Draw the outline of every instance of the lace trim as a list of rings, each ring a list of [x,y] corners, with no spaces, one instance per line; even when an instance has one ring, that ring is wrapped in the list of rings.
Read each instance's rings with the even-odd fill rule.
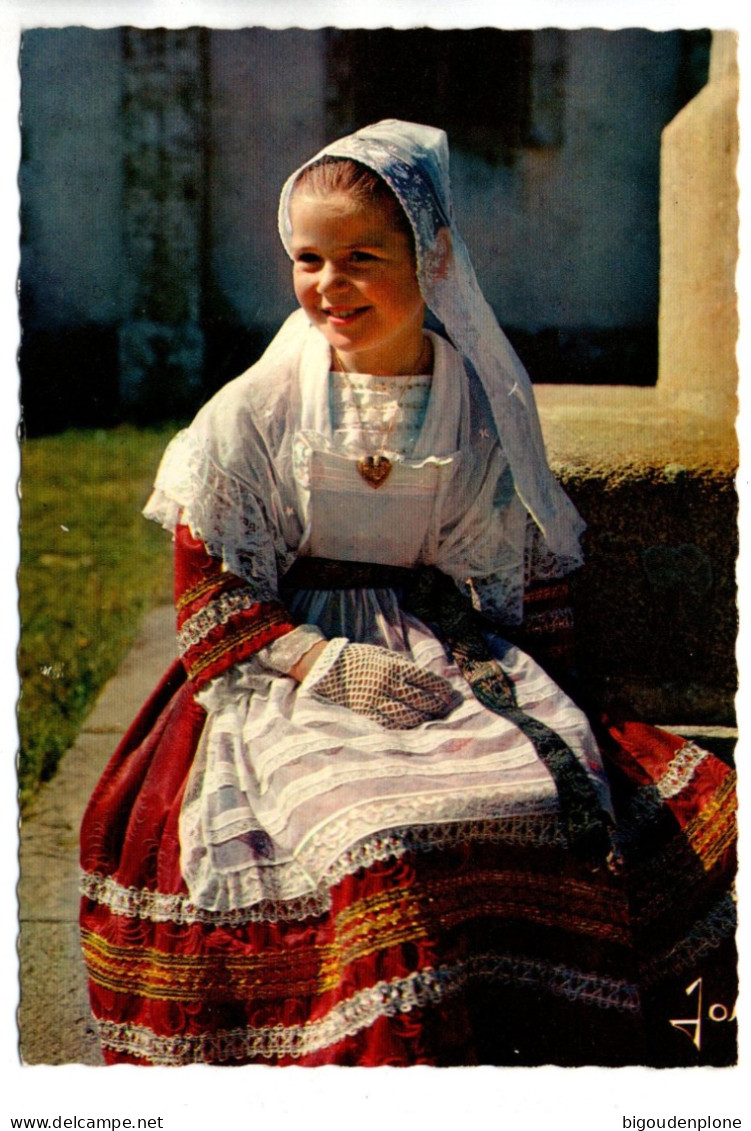
[[[190,430],[183,430],[176,435],[166,449],[152,494],[142,513],[173,533],[179,523],[188,524],[193,535],[203,541],[209,554],[223,563],[225,569],[247,581],[257,602],[269,602],[278,598],[273,579],[284,574],[293,563],[295,556],[288,548],[278,527],[265,512],[263,503],[249,487],[214,463],[206,449]]]
[[[262,649],[257,654],[257,658],[265,667],[286,675],[316,643],[325,639],[324,635],[316,625],[304,624],[299,626]]]
[[[184,655],[190,648],[201,643],[213,629],[227,624],[238,612],[247,611],[257,606],[259,602],[256,597],[247,592],[225,592],[185,621],[178,633],[178,644],[180,653]]]
[[[258,617],[253,616],[239,623],[219,641],[204,648],[190,649],[183,654],[183,660],[190,680],[198,688],[251,655],[260,647],[269,643],[275,636],[282,635],[290,630],[286,612],[277,602],[268,602],[265,615]]]
[[[665,772],[656,783],[656,790],[662,799],[672,798],[682,791],[690,781],[696,769],[708,756],[708,752],[702,749],[690,741],[679,749],[669,764]]]
[[[333,371],[331,375],[331,421],[334,434],[344,451],[357,454],[388,450],[389,454],[403,458],[411,456],[424,420],[432,383],[432,376],[413,376],[382,378],[364,374],[343,374]]]
[[[380,1018],[394,1016],[440,1003],[475,981],[488,981],[519,985],[585,1004],[635,1013],[640,1009],[638,989],[625,981],[550,963],[490,952],[448,965],[424,970],[361,990],[334,1006],[325,1017],[301,1025],[248,1027],[194,1035],[160,1036],[147,1027],[98,1020],[100,1039],[106,1048],[166,1066],[200,1062],[284,1058],[299,1059],[332,1046],[374,1024]]]
[[[79,891],[82,896],[108,908],[115,915],[157,923],[171,922],[177,925],[190,925],[198,923],[221,926],[236,927],[251,922],[297,921],[325,914],[331,907],[330,891],[322,884],[318,891],[283,902],[268,900],[251,908],[214,912],[196,907],[185,893],[166,893],[121,885],[112,876],[83,872],[80,877]]]
[[[469,599],[475,609],[497,624],[521,623],[523,615],[523,598],[524,586],[521,568],[514,563],[504,572],[497,572],[489,576],[468,578],[458,586]]]
[[[654,783],[641,785],[631,799],[619,823],[617,834],[619,839],[625,842],[639,833],[640,827],[654,822],[662,814],[664,802],[680,793],[689,783],[698,767],[709,753],[693,743],[687,743],[676,752],[662,776]]]
[[[442,822],[463,823],[465,829],[480,822],[496,824],[498,841],[523,845],[550,841],[559,831],[559,816],[553,800],[547,813],[541,813],[537,797],[523,810],[520,803],[506,813],[501,812],[502,790],[497,788],[490,796],[476,799],[461,797],[461,816],[457,811],[457,797],[452,795],[431,797],[427,808],[425,797],[404,798],[399,805],[399,815],[405,823],[401,828],[382,831],[386,820],[395,818],[395,807],[382,799],[351,809],[328,823],[323,820],[315,835],[300,845],[291,860],[270,867],[256,861],[234,872],[232,885],[221,883],[218,872],[205,857],[199,859],[197,868],[191,867],[191,859],[183,859],[183,875],[193,902],[212,911],[220,911],[226,907],[254,907],[267,900],[270,893],[280,902],[320,888],[321,883],[332,884],[358,868],[409,850],[423,851],[444,843]],[[471,833],[462,838],[462,843],[476,838]],[[266,832],[273,835],[276,830],[267,825]],[[420,824],[428,818],[431,824]]]
[[[528,519],[525,544],[524,563],[524,585],[526,589],[532,581],[545,581],[558,580],[581,566],[583,557],[554,553],[547,544],[543,535],[532,519]]]
[[[80,891],[83,896],[110,909],[113,914],[156,922],[172,922],[178,925],[200,923],[235,927],[251,922],[297,921],[325,914],[331,907],[330,888],[347,875],[378,862],[398,858],[409,852],[437,851],[472,842],[515,844],[525,846],[562,846],[565,842],[556,814],[517,816],[507,821],[471,821],[398,829],[371,837],[346,852],[335,862],[312,892],[285,900],[262,900],[250,907],[217,911],[196,907],[185,893],[165,893],[121,885],[111,876],[85,872],[81,874]]]

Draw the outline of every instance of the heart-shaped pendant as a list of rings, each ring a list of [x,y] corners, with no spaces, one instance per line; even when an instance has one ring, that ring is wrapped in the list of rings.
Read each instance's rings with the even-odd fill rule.
[[[363,456],[357,462],[357,468],[359,473],[368,484],[375,489],[381,486],[388,477],[392,469],[392,463],[385,454],[380,454]]]

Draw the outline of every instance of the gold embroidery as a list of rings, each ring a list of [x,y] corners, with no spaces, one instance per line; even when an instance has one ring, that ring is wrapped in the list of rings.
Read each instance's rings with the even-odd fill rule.
[[[685,834],[692,848],[699,857],[705,870],[709,871],[736,839],[736,829],[735,814],[737,810],[736,783],[736,773],[731,772],[715,791],[711,800],[702,810],[685,828]]]
[[[226,575],[223,577],[210,577],[200,582],[195,586],[185,592],[177,599],[176,606],[178,613],[189,605],[203,597],[207,593],[211,593],[213,590],[226,589],[231,581],[233,583],[232,587],[238,587],[236,583],[239,579]]]
[[[184,955],[161,952],[154,948],[120,946],[84,931],[82,941],[85,961],[92,982],[113,991],[134,994],[155,1000],[174,1001],[240,999],[244,997],[260,999],[288,996],[309,996],[323,993],[321,956],[327,948],[306,947],[300,951],[270,952],[253,955],[218,953],[214,954]]]
[[[317,996],[337,988],[346,967],[370,954],[426,938],[428,928],[416,918],[417,907],[412,901],[406,901],[348,926],[342,940],[326,945],[310,944],[252,954],[216,954],[182,955],[164,953],[155,948],[121,946],[84,931],[81,938],[90,979],[98,985],[118,992],[135,993],[157,1000],[222,1000],[252,996],[259,999],[295,996]]]
[[[227,633],[226,639],[217,644],[213,648],[201,651],[201,655],[194,661],[186,660],[190,677],[194,678],[226,654],[232,652],[240,646],[261,637],[271,629],[288,623],[286,614],[282,608],[266,616],[262,621],[254,620],[253,624],[243,630],[233,629]]]
[[[426,895],[442,929],[451,928],[468,919],[480,916],[492,916],[506,920],[520,917],[527,921],[531,920],[543,926],[554,926],[614,942],[626,943],[630,940],[628,903],[622,892],[591,882],[527,871],[485,869],[474,872],[471,884],[462,876],[435,881],[427,886]]]

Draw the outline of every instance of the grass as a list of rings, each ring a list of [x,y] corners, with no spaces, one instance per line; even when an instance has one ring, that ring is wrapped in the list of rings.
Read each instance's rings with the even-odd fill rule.
[[[21,696],[19,703],[19,787],[22,805],[54,773],[105,681],[116,671],[134,637],[141,615],[156,602],[171,600],[171,545],[169,535],[141,515],[162,451],[176,427],[156,429],[117,428],[110,431],[69,431],[56,436],[25,441],[21,453],[21,547],[19,579]]]

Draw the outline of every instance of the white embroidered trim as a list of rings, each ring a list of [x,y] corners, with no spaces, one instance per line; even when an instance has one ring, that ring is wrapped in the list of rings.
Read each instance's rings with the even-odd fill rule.
[[[246,923],[283,920],[299,920],[324,914],[330,908],[331,902],[329,891],[322,886],[320,890],[279,904],[275,901],[266,901],[252,908],[213,912],[196,907],[185,894],[171,894],[133,887],[125,887],[109,876],[84,872],[80,876],[79,890],[82,896],[109,908],[113,914],[147,920],[153,923],[171,922],[178,925],[201,923],[224,926],[240,926]]]
[[[640,1009],[638,988],[626,982],[558,965],[489,952],[451,965],[425,970],[388,982],[382,981],[335,1005],[325,1017],[300,1025],[239,1028],[198,1035],[159,1036],[147,1027],[104,1021],[97,1022],[103,1047],[166,1066],[190,1063],[249,1059],[300,1058],[330,1047],[374,1024],[379,1018],[393,1016],[438,1003],[477,980],[515,984],[590,1005],[634,1013]]]
[[[724,941],[734,935],[737,925],[737,914],[735,893],[729,890],[710,910],[704,918],[696,921],[687,935],[668,951],[653,958],[647,966],[646,984],[651,985],[667,974],[676,974],[683,970],[694,968],[697,962],[709,951],[716,948]]]
[[[675,796],[688,785],[696,769],[709,753],[693,743],[687,743],[679,749],[662,776],[656,783],[640,786],[631,799],[618,825],[617,837],[624,845],[629,838],[639,833],[639,827],[644,824],[654,822],[663,811],[662,807],[665,800]]]
[[[527,615],[524,620],[524,628],[530,632],[551,632],[556,630],[573,628],[573,611],[568,608],[560,608]]]
[[[267,668],[283,674],[288,674],[291,668],[318,642],[325,639],[324,635],[317,626],[310,624],[302,624],[263,648],[256,655],[258,660]]]
[[[248,610],[259,603],[257,597],[248,592],[231,592],[223,594],[185,621],[178,633],[178,647],[183,656],[190,646],[199,645],[213,629],[224,625],[238,612]]]
[[[202,923],[235,927],[250,922],[296,921],[325,914],[331,906],[330,888],[345,876],[377,862],[398,858],[410,851],[433,851],[469,842],[500,843],[527,845],[562,845],[566,843],[556,814],[533,814],[504,821],[470,821],[395,829],[368,838],[346,852],[332,865],[313,892],[287,900],[263,900],[250,907],[212,912],[192,904],[187,894],[171,894],[121,885],[111,876],[85,872],[81,874],[80,891],[83,896],[108,907],[114,914],[156,922],[172,922],[178,924]]]
[[[548,548],[543,535],[530,517],[527,522],[524,562],[524,580],[525,588],[531,581],[557,581],[583,564],[580,555],[571,556],[557,555]]]
[[[678,750],[662,776],[656,783],[656,788],[661,798],[666,799],[673,797],[682,791],[691,780],[697,767],[707,758],[709,753],[690,741]]]
[[[279,598],[272,579],[285,574],[296,557],[288,548],[279,523],[267,521],[268,506],[249,486],[217,464],[202,439],[191,429],[184,429],[174,437],[165,451],[152,493],[142,513],[173,533],[179,524],[188,524],[193,535],[201,539],[210,555],[221,561],[226,569],[247,582],[257,601],[271,601]]]

